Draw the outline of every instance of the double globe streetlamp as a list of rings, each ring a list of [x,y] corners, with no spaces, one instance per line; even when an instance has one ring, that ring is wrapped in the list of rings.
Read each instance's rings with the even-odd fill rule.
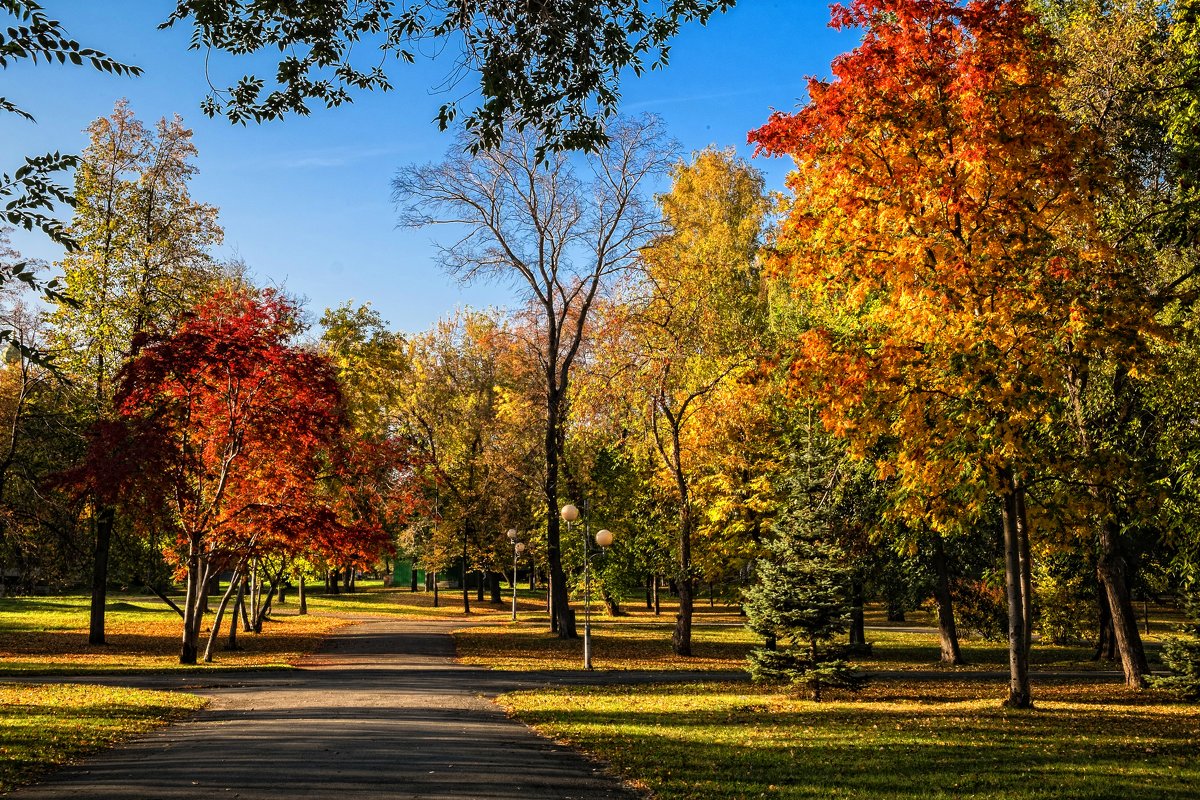
[[[584,668],[592,671],[590,623],[590,578],[592,551],[586,500],[584,500],[584,518],[585,527],[584,536],[585,559],[585,611],[584,634]],[[559,513],[568,526],[569,537],[571,525],[581,517],[580,510],[573,504],[566,504]],[[595,536],[595,543],[600,547],[602,551],[612,545],[614,538],[612,532],[602,528]]]
[[[507,532],[507,537],[512,544],[513,548],[513,568],[512,591],[512,621],[517,621],[517,581],[518,559],[519,555],[524,552],[526,547],[525,542],[521,541],[519,533],[515,528],[510,528]]]

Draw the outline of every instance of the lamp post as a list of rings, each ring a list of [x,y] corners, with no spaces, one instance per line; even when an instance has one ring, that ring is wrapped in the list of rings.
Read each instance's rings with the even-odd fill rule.
[[[514,528],[507,530],[507,536],[513,547],[513,569],[512,592],[512,621],[517,621],[517,580],[518,558],[520,554],[524,551],[526,546],[524,542],[519,540],[519,532]]]
[[[591,654],[590,608],[590,579],[592,551],[586,500],[584,500],[584,514],[585,530],[584,534],[585,560],[585,611],[584,634],[584,666],[588,671],[593,669]],[[571,523],[579,519],[580,513],[578,508],[572,504],[567,504],[560,512],[563,519],[567,522],[569,536]],[[610,531],[603,529],[596,534],[595,542],[602,550],[611,546],[614,537]]]

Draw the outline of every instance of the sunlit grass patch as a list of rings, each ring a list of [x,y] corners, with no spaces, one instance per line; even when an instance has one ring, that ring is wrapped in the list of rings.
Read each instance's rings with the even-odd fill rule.
[[[88,598],[80,595],[46,598],[0,598],[0,674],[68,674],[155,671],[186,669],[244,669],[285,668],[314,650],[329,633],[347,624],[347,620],[326,616],[276,616],[265,624],[261,635],[238,632],[238,651],[224,650],[230,617],[226,615],[213,664],[187,667],[178,664],[182,622],[177,614],[153,598],[115,597],[106,615],[106,645],[88,645]]]
[[[1178,704],[1155,692],[1134,693],[1118,685],[1036,686],[1034,712],[1007,711],[999,705],[1005,687],[983,683],[878,684],[859,694],[817,704],[783,692],[736,684],[707,684],[543,690],[505,695],[500,701],[513,714],[548,736],[572,743],[610,763],[622,776],[651,790],[658,800],[770,797],[791,798],[1013,798],[1060,799],[1196,798],[1200,792],[1200,720],[1196,707]]]
[[[593,663],[597,669],[702,670],[743,669],[747,650],[754,644],[755,637],[742,627],[697,627],[693,629],[693,657],[678,657],[671,652],[671,626],[622,622],[614,624],[594,624],[592,638]],[[523,623],[517,625],[465,628],[454,633],[459,662],[508,670],[579,669],[582,663],[583,639],[561,640],[543,625]]]
[[[194,695],[90,685],[64,684],[13,685],[0,684],[0,793],[30,781],[50,769],[177,719],[205,705],[206,701]]]
[[[933,670],[944,669],[940,662],[940,642],[936,633],[930,632],[887,630],[867,630],[867,638],[872,644],[872,654],[854,658],[855,665],[870,671],[919,670]],[[1038,641],[1030,651],[1030,665],[1033,670],[1049,670],[1083,671],[1099,669],[1119,669],[1120,665],[1105,661],[1091,661],[1092,649],[1084,646],[1062,646]],[[1008,652],[1007,643],[992,642],[974,637],[961,639],[960,648],[968,665],[953,670],[1008,670]]]

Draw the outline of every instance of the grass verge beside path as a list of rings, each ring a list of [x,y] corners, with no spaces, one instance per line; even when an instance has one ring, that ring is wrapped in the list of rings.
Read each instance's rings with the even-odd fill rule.
[[[88,597],[79,596],[0,598],[0,675],[127,673],[206,669],[211,670],[283,669],[314,649],[332,631],[346,624],[346,620],[328,616],[276,616],[264,625],[264,634],[238,633],[238,651],[224,651],[225,638],[220,641],[213,665],[185,666],[178,664],[181,624],[178,615],[153,598],[115,597],[108,607],[106,618],[106,645],[88,645]],[[223,626],[230,624],[228,614]]]
[[[671,652],[670,627],[623,622],[610,625],[594,625],[592,631],[593,663],[596,669],[636,670],[739,670],[745,667],[746,654],[756,641],[754,635],[742,627],[693,628],[693,657],[678,657]],[[501,670],[543,670],[580,669],[583,656],[582,624],[579,639],[561,640],[543,625],[526,622],[518,625],[500,625],[466,628],[454,632],[457,656],[460,663],[485,666]]]
[[[875,685],[859,695],[817,704],[771,689],[728,684],[705,684],[545,689],[502,696],[499,701],[512,714],[548,737],[569,743],[608,762],[626,781],[652,792],[656,800],[739,800],[746,798],[913,800],[920,798],[987,798],[991,800],[1128,800],[1132,798],[1193,799],[1200,795],[1200,717],[1195,706],[1178,704],[1155,692],[1134,693],[1118,685],[1037,685],[1034,712],[1012,712],[999,707],[1003,687],[941,681],[933,685]]]
[[[77,684],[11,685],[0,684],[0,792],[6,792],[18,785],[28,783],[53,768],[180,718],[205,705],[206,701],[194,695]]]

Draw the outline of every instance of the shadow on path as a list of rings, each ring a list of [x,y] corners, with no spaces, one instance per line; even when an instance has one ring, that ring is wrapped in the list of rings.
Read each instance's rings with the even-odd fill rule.
[[[104,800],[171,800],[187,798],[334,798],[369,791],[375,796],[429,800],[557,800],[637,797],[596,763],[540,737],[508,717],[483,696],[560,681],[555,674],[493,672],[454,664],[451,631],[460,622],[431,623],[387,620],[361,623],[331,638],[295,672],[194,675],[109,676],[95,682],[191,690],[210,698],[212,704],[190,721],[162,730],[63,770],[40,784],[12,793],[21,799],[77,797]]]

